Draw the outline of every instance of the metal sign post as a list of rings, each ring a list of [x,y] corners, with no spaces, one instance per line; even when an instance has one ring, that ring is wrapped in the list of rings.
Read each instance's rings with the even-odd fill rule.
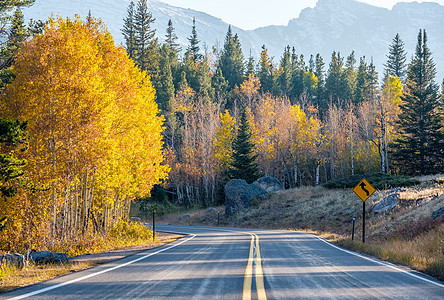
[[[363,222],[362,237],[362,242],[365,243],[365,201],[363,201]]]
[[[155,239],[155,232],[156,234],[155,227],[155,210],[153,209],[152,217],[153,219],[153,228],[152,226],[153,234],[153,242]]]
[[[352,223],[352,242],[354,240],[355,226],[355,222],[356,218],[354,217],[353,216]]]
[[[362,242],[365,243],[365,201],[374,193],[376,189],[364,178],[353,188],[353,190],[358,197],[363,201],[363,218]]]

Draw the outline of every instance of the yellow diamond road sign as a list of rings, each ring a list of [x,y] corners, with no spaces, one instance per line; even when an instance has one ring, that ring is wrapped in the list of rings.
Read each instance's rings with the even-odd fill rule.
[[[376,190],[364,177],[353,189],[353,190],[358,197],[363,201],[365,202],[375,191]]]

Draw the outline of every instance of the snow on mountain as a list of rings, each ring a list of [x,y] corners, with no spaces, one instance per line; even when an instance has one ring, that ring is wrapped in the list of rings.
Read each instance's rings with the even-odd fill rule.
[[[351,0],[318,0],[316,7],[303,9],[298,18],[290,20],[287,26],[269,26],[247,31],[232,26],[233,32],[238,33],[246,58],[251,48],[254,57],[259,57],[261,46],[265,44],[276,63],[286,46],[295,47],[297,53],[305,55],[307,62],[310,54],[320,53],[328,65],[332,51],[339,51],[342,56],[347,56],[353,49],[357,57],[365,55],[368,62],[372,59],[381,74],[391,40],[398,32],[404,41],[409,59],[415,48],[418,31],[423,28],[427,30],[429,47],[437,64],[439,84],[444,76],[444,35],[442,31],[444,27],[444,6],[432,2],[416,3],[398,3],[390,10]],[[153,25],[160,40],[163,41],[169,18],[171,19],[182,47],[186,48],[191,31],[193,17],[196,17],[196,29],[202,48],[222,47],[228,26],[223,20],[202,12],[172,6],[157,0],[151,0],[149,4],[150,10],[156,19]],[[130,0],[37,0],[34,5],[24,10],[25,17],[44,20],[52,13],[66,17],[72,17],[77,14],[84,18],[90,10],[93,16],[101,18],[108,27],[117,44],[124,44],[121,28]]]

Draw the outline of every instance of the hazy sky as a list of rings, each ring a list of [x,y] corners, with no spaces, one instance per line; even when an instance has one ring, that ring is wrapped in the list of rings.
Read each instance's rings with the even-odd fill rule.
[[[176,6],[202,11],[222,19],[226,22],[244,29],[252,29],[263,26],[270,25],[286,25],[290,19],[298,17],[300,12],[303,8],[315,6],[317,0],[159,0],[161,1]],[[360,2],[365,2],[373,5],[390,9],[398,2],[415,2],[411,0],[398,1],[394,0],[360,0]],[[429,2],[436,2],[444,6],[444,0],[430,0]],[[415,1],[418,2],[425,2],[423,1]]]

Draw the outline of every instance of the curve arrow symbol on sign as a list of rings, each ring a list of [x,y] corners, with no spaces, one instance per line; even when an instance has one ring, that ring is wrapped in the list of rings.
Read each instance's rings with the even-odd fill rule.
[[[365,187],[366,185],[363,181],[360,185],[361,189],[367,194],[368,197],[370,194],[370,193]]]

